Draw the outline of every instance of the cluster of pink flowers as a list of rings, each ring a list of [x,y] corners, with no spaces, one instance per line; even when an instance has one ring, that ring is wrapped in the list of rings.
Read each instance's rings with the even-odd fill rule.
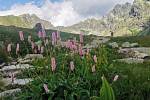
[[[68,40],[66,43],[66,48],[71,49],[69,50],[76,51],[77,50],[77,46],[76,42],[72,40]]]

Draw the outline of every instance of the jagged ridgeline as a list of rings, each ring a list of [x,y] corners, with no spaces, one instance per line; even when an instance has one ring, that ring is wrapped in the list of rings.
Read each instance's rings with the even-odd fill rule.
[[[49,22],[41,19],[34,14],[31,15],[27,14],[22,14],[24,15],[16,16],[12,15],[6,16],[0,16],[0,25],[9,26],[14,25],[12,26],[27,28],[33,28],[34,27],[36,23],[41,23],[46,27],[44,28],[49,29],[53,28],[53,25]]]
[[[149,27],[148,25],[150,18],[150,0],[135,0],[133,3],[133,4],[128,3],[124,4],[118,4],[105,16],[103,18],[97,19],[91,18],[93,19],[88,19],[86,20],[71,26],[63,29],[66,31],[72,31],[77,32],[81,30],[81,29],[97,35],[110,35],[110,31],[113,31],[115,36],[133,35],[138,35],[140,32],[144,30],[145,31],[146,28]],[[142,34],[147,34],[149,30],[147,28],[146,33],[142,32]]]

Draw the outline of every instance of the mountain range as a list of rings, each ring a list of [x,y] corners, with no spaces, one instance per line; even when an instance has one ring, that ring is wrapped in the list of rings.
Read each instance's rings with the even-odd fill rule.
[[[49,29],[55,27],[48,21],[46,21],[41,19],[34,14],[31,15],[27,14],[22,14],[24,15],[16,16],[12,15],[6,16],[0,16],[0,25],[9,26],[15,26],[25,28],[33,28],[36,24],[37,23],[42,23],[46,29]]]
[[[55,27],[48,21],[43,20],[39,18],[35,15],[23,14],[25,15],[15,16],[11,15],[7,16],[0,16],[0,25],[3,25],[8,26],[13,25],[19,27],[28,28],[32,28],[34,27],[36,23],[41,23],[48,29],[55,29],[60,30],[65,32],[69,32],[78,34],[82,31],[86,34],[91,34],[103,36],[109,36],[112,31],[114,34],[114,36],[135,35],[140,34],[138,33],[144,30],[145,31],[141,34],[146,34],[149,32],[150,28],[149,29],[150,23],[150,0],[134,0],[133,4],[128,3],[124,4],[118,4],[107,14],[103,17],[98,19],[95,18],[87,19],[71,26],[63,27],[64,26],[59,27]]]

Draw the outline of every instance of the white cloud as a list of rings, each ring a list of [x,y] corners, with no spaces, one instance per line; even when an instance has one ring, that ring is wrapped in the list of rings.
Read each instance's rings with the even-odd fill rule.
[[[32,2],[24,4],[25,5],[19,4],[13,5],[9,10],[5,11],[0,11],[0,16],[11,15],[18,15],[16,16],[23,14],[29,13],[30,14],[35,14],[39,17],[41,18],[49,21],[56,26],[66,26],[74,24],[82,20],[92,16],[97,17],[99,17],[103,15],[109,10],[116,4],[119,3],[131,2],[134,0],[65,0],[62,2],[52,2],[48,0],[45,0],[45,3],[40,7],[39,7]]]

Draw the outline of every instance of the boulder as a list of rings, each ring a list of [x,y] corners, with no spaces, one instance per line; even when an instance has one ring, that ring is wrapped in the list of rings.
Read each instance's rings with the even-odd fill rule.
[[[4,66],[1,70],[0,68],[0,71],[11,71],[15,70],[26,69],[34,67],[28,64],[19,64],[17,65]]]
[[[5,64],[6,63],[2,63],[1,65],[0,63],[0,68],[2,68]]]
[[[139,44],[137,43],[132,43],[131,42],[130,47],[139,47]]]
[[[43,57],[43,55],[41,54],[27,54],[24,59],[42,59]]]
[[[113,48],[119,48],[119,46],[117,42],[111,42],[113,43],[109,43],[108,45]]]
[[[144,59],[144,58],[149,56],[149,55],[145,53],[141,53],[138,51],[134,51],[135,55],[134,53],[135,58],[139,58]]]
[[[18,62],[21,64],[28,64],[32,62],[34,60],[32,59],[33,60],[27,59],[18,59]]]
[[[130,64],[135,63],[135,64],[139,63],[143,63],[144,61],[144,59],[134,58],[126,58],[122,59],[118,59],[117,61],[126,63]]]
[[[123,48],[127,48],[131,47],[130,43],[128,42],[124,42],[122,45]]]
[[[18,79],[14,80],[13,86],[14,85],[25,85],[34,80],[30,78],[26,79]]]
[[[14,95],[17,93],[21,92],[21,89],[19,88],[16,89],[8,90],[0,93],[0,98],[2,99],[4,97]]]
[[[25,85],[32,81],[34,80],[30,78],[22,79],[14,79],[14,82],[12,84],[12,79],[10,78],[5,78],[1,80],[5,83],[5,86],[12,85]]]

